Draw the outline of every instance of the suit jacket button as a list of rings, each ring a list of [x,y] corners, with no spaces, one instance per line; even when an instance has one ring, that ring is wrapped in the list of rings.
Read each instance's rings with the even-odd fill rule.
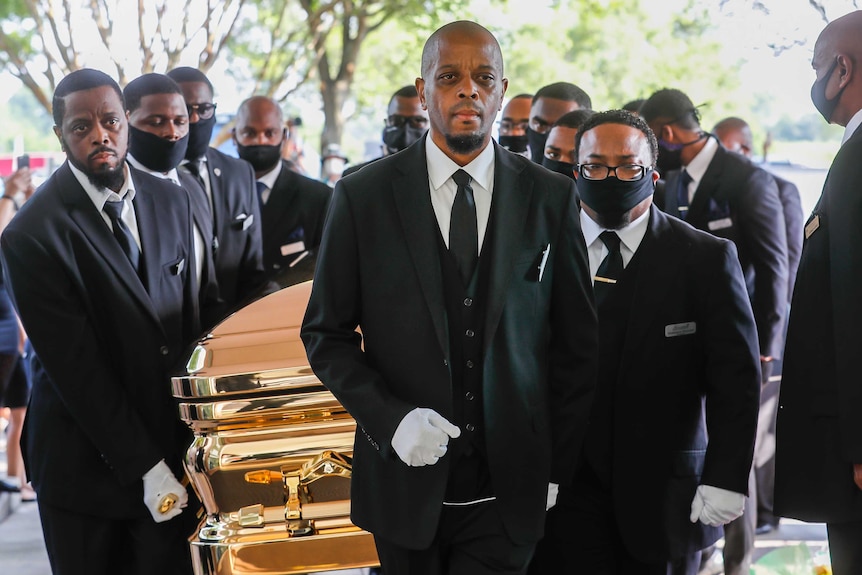
[[[465,427],[466,430],[470,432],[472,432],[476,429],[475,428],[472,424],[467,424]]]
[[[448,360],[444,359],[443,361],[443,365],[446,366],[448,366],[449,365]]]
[[[475,336],[475,334],[474,330],[470,329],[467,329],[465,333],[466,337],[471,338]]]
[[[466,400],[471,401],[475,398],[474,394],[472,394],[472,392],[467,391],[465,395]]]
[[[471,369],[474,367],[474,363],[472,360],[468,360],[466,363],[466,367]]]
[[[465,307],[469,307],[472,306],[473,301],[472,299],[468,297],[463,300],[463,304]]]
[[[167,346],[163,346],[160,348],[160,352],[163,356],[167,356],[169,353],[169,349]]]

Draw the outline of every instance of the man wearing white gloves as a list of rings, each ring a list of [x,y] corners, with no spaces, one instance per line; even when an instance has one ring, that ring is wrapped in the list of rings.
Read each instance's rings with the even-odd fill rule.
[[[657,141],[646,122],[626,111],[599,112],[585,122],[575,140],[578,162],[577,185],[582,207],[580,218],[586,242],[599,317],[599,379],[588,432],[573,483],[561,485],[557,504],[548,514],[545,539],[539,544],[530,574],[559,573],[558,566],[568,561],[578,565],[578,573],[625,575],[696,575],[701,551],[722,536],[721,526],[742,514],[752,458],[759,399],[759,351],[755,324],[734,244],[699,231],[651,206],[657,172]]]
[[[20,210],[3,233],[0,246],[10,293],[36,353],[33,368],[33,386],[22,442],[28,474],[38,494],[44,537],[54,575],[183,574],[192,572],[188,546],[187,495],[178,478],[183,476],[181,461],[191,433],[178,418],[168,378],[199,331],[190,206],[187,195],[171,183],[136,170],[127,163],[128,125],[121,89],[107,74],[86,68],[68,75],[58,84],[53,98],[54,130],[68,159]]]
[[[507,85],[499,46],[490,32],[475,23],[459,21],[438,29],[425,44],[417,90],[430,118],[430,134],[402,152],[371,164],[336,184],[323,236],[312,293],[301,334],[312,368],[357,421],[352,484],[352,520],[374,534],[384,572],[399,575],[522,573],[541,534],[547,507],[554,503],[557,484],[570,482],[584,435],[596,377],[597,333],[586,255],[577,215],[574,183],[492,143],[491,130]]]

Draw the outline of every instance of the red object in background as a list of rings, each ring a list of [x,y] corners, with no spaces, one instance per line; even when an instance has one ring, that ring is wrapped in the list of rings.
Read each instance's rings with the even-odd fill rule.
[[[49,156],[57,154],[49,153],[30,153],[30,169],[34,172],[38,171],[47,167],[49,163]],[[0,155],[0,176],[7,177],[15,171],[15,160],[16,156],[10,155]]]

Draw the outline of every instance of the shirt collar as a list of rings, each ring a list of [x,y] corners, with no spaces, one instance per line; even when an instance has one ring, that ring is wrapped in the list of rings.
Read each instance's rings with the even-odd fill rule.
[[[581,225],[586,247],[592,245],[604,231],[614,231],[620,237],[621,243],[633,253],[636,252],[646,233],[648,226],[648,219],[652,206],[633,221],[622,228],[615,230],[607,230],[603,228],[591,218],[587,215],[586,210],[581,210],[580,215]]]
[[[484,189],[491,192],[495,162],[494,146],[490,141],[475,159],[465,166],[459,166],[441,150],[431,138],[430,131],[426,137],[426,158],[430,183],[436,191],[447,182],[457,170],[462,169],[467,172],[476,183]]]
[[[847,124],[842,138],[841,144],[846,143],[862,123],[862,109],[861,109],[855,113]]]
[[[144,172],[159,178],[171,181],[177,185],[181,185],[179,175],[176,168],[173,168],[167,172],[160,172],[148,168],[142,164],[129,153],[127,157],[129,163],[134,167]]]
[[[694,157],[688,165],[683,167],[691,177],[694,183],[698,183],[702,179],[718,148],[718,142],[711,136],[707,136],[707,140],[705,144],[698,154]]]
[[[280,161],[276,165],[276,166],[256,180],[266,185],[268,189],[272,190],[277,179],[281,172],[283,163],[284,162]]]
[[[135,194],[134,184],[131,177],[128,164],[124,162],[124,182],[118,193],[106,188],[99,188],[92,184],[86,174],[85,174],[70,162],[68,164],[73,174],[88,196],[97,208],[100,213],[103,209],[106,201],[123,201],[127,196],[130,201],[134,200]]]

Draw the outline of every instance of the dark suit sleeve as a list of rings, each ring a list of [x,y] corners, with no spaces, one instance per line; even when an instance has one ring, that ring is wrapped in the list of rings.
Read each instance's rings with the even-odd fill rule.
[[[779,188],[779,192],[784,212],[786,229],[788,256],[788,303],[792,298],[792,294],[795,283],[795,278],[801,256],[803,240],[803,215],[800,194],[796,185],[784,179],[777,181]]]
[[[746,252],[754,268],[755,277],[754,294],[752,305],[760,339],[760,352],[762,356],[781,357],[783,349],[784,320],[787,310],[787,245],[785,221],[776,183],[769,173],[757,168],[750,173],[739,196],[739,216],[742,220]]]
[[[549,361],[550,414],[554,457],[551,472],[551,482],[565,485],[571,482],[586,432],[597,376],[598,348],[597,321],[587,255],[572,185],[569,201],[566,205],[561,234],[556,244],[554,259],[555,272],[550,316],[551,330]]]
[[[415,407],[394,397],[390,392],[381,374],[368,364],[366,356],[361,347],[361,335],[356,331],[360,321],[361,309],[358,247],[360,240],[357,236],[354,215],[351,210],[350,199],[343,184],[339,181],[334,191],[317,263],[311,297],[302,326],[301,336],[306,348],[309,361],[315,373],[350,412],[385,458],[392,454],[390,441],[398,425],[405,415]]]
[[[255,173],[249,164],[244,164],[245,172],[242,176],[245,181],[241,189],[246,190],[250,197],[247,203],[251,210],[254,221],[247,231],[245,243],[238,273],[237,286],[238,302],[255,293],[265,280],[265,272],[263,262],[262,223],[262,216],[257,198]]]
[[[52,353],[40,355],[40,359],[65,407],[125,485],[133,483],[165,456],[151,439],[138,413],[121,387],[115,384],[116,375],[112,373],[106,360],[110,352],[110,344],[91,321],[84,301],[75,295],[75,288],[62,271],[65,266],[57,262],[40,243],[25,233],[7,228],[0,238],[4,267],[16,307],[35,349],[50,349]],[[87,366],[87,373],[69,372],[69,365]]]
[[[711,251],[702,282],[707,287],[706,296],[700,303],[700,317],[705,318],[697,328],[704,331],[706,362],[706,418],[709,440],[701,483],[741,493],[747,493],[748,477],[753,455],[755,432],[759,407],[760,373],[757,333],[750,303],[735,247],[731,242],[723,242]]]

